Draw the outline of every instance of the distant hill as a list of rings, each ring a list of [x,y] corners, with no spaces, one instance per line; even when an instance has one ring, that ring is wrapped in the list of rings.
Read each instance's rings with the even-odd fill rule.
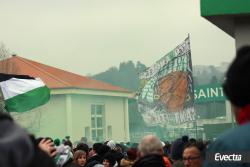
[[[115,67],[111,67],[107,70],[98,74],[94,75],[92,78],[110,83],[127,89],[131,91],[135,91],[138,89],[139,81],[139,73],[140,73],[146,69],[146,66],[140,62],[138,61],[136,64],[131,61],[127,61],[129,62],[124,62],[120,63],[119,68]]]
[[[229,65],[229,63],[223,62],[220,66],[206,65],[195,65],[193,66],[193,70],[194,86],[199,85],[213,83],[223,83],[225,73]]]
[[[147,68],[143,63],[139,62],[139,61],[135,63],[131,61],[127,61],[129,62],[124,62],[120,63],[119,67],[111,67],[107,70],[96,75],[92,76],[92,78],[113,84],[114,85],[122,87],[127,89],[131,91],[137,91],[139,86],[139,74]],[[223,63],[219,66],[207,65],[195,65],[193,66],[193,70],[194,86],[199,85],[213,83],[222,83],[224,78],[224,74],[229,64],[230,63]]]

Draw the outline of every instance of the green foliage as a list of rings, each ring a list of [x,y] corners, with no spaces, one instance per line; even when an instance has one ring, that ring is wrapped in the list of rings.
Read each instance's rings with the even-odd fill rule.
[[[197,72],[196,66],[193,67],[194,71],[196,71],[194,74],[193,72],[194,86],[206,84],[215,83],[222,83],[224,78],[224,71],[218,70],[219,69],[212,65],[208,65],[210,66],[203,66],[203,68],[198,71]]]
[[[136,105],[138,105],[136,99],[130,99],[128,100],[129,112],[129,119],[130,127],[130,131],[132,131],[136,128],[145,127],[145,124],[141,115],[138,110],[138,106]]]
[[[112,67],[110,68],[106,71],[98,74],[92,77],[95,79],[110,83],[114,85],[118,85],[119,81],[119,72],[117,68],[116,67]]]
[[[211,84],[218,83],[218,80],[216,76],[212,76],[210,82]]]
[[[147,67],[143,64],[139,62],[136,63],[136,65],[131,61],[127,61],[129,62],[124,62],[120,63],[119,68],[113,67],[110,68],[106,71],[93,76],[93,78],[99,80],[110,83],[114,85],[122,87],[127,89],[131,91],[137,91],[139,84],[139,73],[145,70],[146,68]]]

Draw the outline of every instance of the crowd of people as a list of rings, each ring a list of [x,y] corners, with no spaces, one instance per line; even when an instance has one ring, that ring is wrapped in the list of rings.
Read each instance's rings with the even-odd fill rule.
[[[72,144],[69,136],[65,137],[63,140],[55,139],[54,140],[48,137],[44,138],[34,138],[33,136],[27,135],[25,131],[20,128],[7,114],[1,113],[0,116],[0,128],[6,127],[0,133],[0,166],[11,167],[90,167],[202,167],[205,161],[205,155],[208,145],[206,142],[185,136],[177,139],[173,143],[163,142],[155,135],[148,135],[142,138],[139,143],[119,143],[111,140],[101,143],[90,144],[86,141],[80,140],[79,142]]]
[[[47,138],[35,138],[17,125],[7,113],[0,112],[0,167],[199,167],[203,166],[207,167],[214,166],[250,166],[250,162],[245,157],[245,162],[241,161],[237,156],[242,157],[244,153],[249,155],[250,147],[250,92],[250,47],[247,46],[240,49],[228,70],[223,87],[224,91],[231,103],[236,119],[240,126],[227,132],[219,137],[213,142],[209,144],[195,139],[191,139],[187,136],[183,136],[177,139],[172,144],[163,142],[157,137],[153,135],[148,135],[142,138],[138,144],[131,145],[119,143],[111,140],[101,143],[95,143],[91,146],[83,140],[75,145],[70,141],[69,135],[63,140]],[[237,163],[230,159],[230,155],[221,156],[225,161],[220,160],[219,162],[213,161],[206,155],[215,155],[224,153],[239,153],[236,155]]]
[[[202,167],[205,161],[205,155],[208,145],[208,143],[201,140],[197,140],[186,136],[176,139],[173,143],[163,142],[155,135],[148,135],[142,138],[139,143],[118,143],[113,140],[110,140],[103,143],[95,143],[91,146],[88,142],[82,141],[72,144],[69,137],[62,140],[56,139],[54,140],[48,137],[46,138],[38,138],[36,139],[32,136],[26,135],[24,131],[16,125],[10,117],[5,114],[1,114],[0,120],[3,119],[0,124],[6,121],[13,125],[11,128],[5,128],[14,132],[20,131],[21,132],[15,135],[12,133],[3,131],[3,136],[6,136],[6,139],[0,141],[1,149],[6,152],[0,152],[0,166],[15,167],[13,166],[28,167],[44,166],[49,167]],[[6,143],[1,142],[6,140]]]

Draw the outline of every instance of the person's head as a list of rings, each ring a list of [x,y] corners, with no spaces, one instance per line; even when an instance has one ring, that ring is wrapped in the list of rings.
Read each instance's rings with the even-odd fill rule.
[[[93,146],[92,151],[93,149],[93,152],[98,154],[98,151],[96,150],[100,149],[103,144],[101,143],[94,143]]]
[[[70,140],[66,140],[63,144],[66,146],[69,146],[72,150],[72,146],[73,146],[71,141]]]
[[[48,140],[52,142],[54,142],[52,138],[50,137],[45,137],[46,142]]]
[[[182,155],[184,148],[185,143],[183,142],[181,138],[176,139],[172,144],[171,149],[171,158],[174,160],[172,161],[180,160],[182,159]]]
[[[60,139],[56,138],[54,141],[55,146],[59,146],[60,144]]]
[[[185,144],[186,143],[189,141],[189,137],[185,135],[183,137],[182,135],[182,140]]]
[[[81,137],[80,141],[84,143],[87,143],[87,137]]]
[[[92,147],[93,148],[90,148],[88,153],[88,157],[90,157],[94,156],[98,154],[98,149],[104,144],[100,143],[94,143]]]
[[[149,154],[163,154],[163,150],[161,141],[160,140],[160,139],[153,135],[148,135],[144,137],[143,137],[139,144],[138,149],[139,153],[139,157],[140,155],[141,157]]]
[[[202,167],[202,165],[204,160],[205,154],[204,156],[205,148],[204,144],[200,142],[195,142],[197,143],[188,143],[185,147],[183,153],[183,160],[185,167]]]
[[[137,149],[133,148],[129,148],[127,151],[127,155],[129,160],[135,160],[137,157]]]
[[[86,153],[86,152],[82,150],[77,150],[74,154],[74,163],[79,165],[80,166],[84,166],[86,163],[86,158],[87,160]]]
[[[87,144],[82,143],[78,143],[76,147],[75,149],[74,147],[74,151],[81,150],[87,153],[88,155],[89,148]]]
[[[116,152],[123,153],[124,152],[124,148],[126,148],[121,144],[117,143],[115,149]]]
[[[102,157],[108,152],[111,150],[109,146],[105,145],[103,145],[97,150],[97,154]]]
[[[250,46],[246,46],[244,47],[243,47],[238,50],[235,58],[231,64],[226,74],[225,83],[224,81],[223,88],[224,92],[231,103],[232,105],[232,109],[235,114],[237,122],[241,124],[242,123],[248,122],[250,121],[250,112],[244,113],[247,110],[243,110],[245,109],[250,110],[250,79]],[[242,113],[244,116],[242,119],[246,119],[242,122],[241,118],[240,119]]]
[[[114,155],[111,153],[109,152],[105,154],[103,158],[103,163],[104,167],[113,167],[115,165],[116,161]]]
[[[107,146],[108,146],[112,149],[110,150],[114,150],[116,147],[116,142],[113,140],[111,140],[107,142]]]
[[[189,141],[189,143],[196,143],[196,139],[194,138],[190,138]]]

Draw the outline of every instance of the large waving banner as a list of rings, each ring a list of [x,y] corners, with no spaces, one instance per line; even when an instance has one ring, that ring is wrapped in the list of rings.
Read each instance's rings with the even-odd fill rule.
[[[139,75],[140,81],[140,87],[138,97],[138,108],[143,117],[145,122],[149,125],[160,125],[169,124],[173,125],[187,122],[191,122],[195,120],[196,116],[194,109],[194,93],[193,89],[192,68],[191,58],[190,41],[188,36],[184,42],[179,45],[173,50],[171,51],[142,73]]]

